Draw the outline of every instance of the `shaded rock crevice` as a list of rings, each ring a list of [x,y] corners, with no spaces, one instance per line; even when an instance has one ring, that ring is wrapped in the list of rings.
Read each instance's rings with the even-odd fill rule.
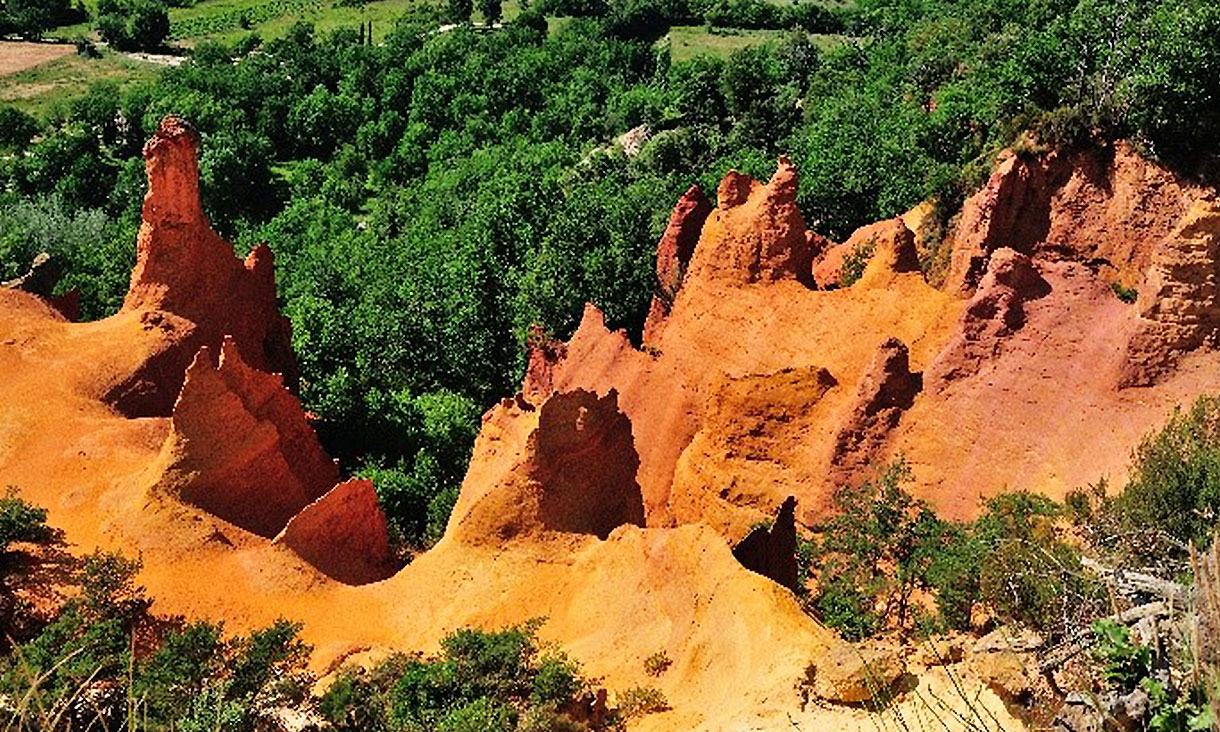
[[[733,549],[733,555],[745,568],[762,575],[795,592],[799,590],[796,554],[795,497],[790,496],[782,503],[773,524],[754,527]]]

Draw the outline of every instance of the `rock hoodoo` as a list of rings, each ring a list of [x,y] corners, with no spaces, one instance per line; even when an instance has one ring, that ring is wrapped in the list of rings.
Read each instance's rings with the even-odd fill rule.
[[[672,213],[666,229],[657,247],[656,260],[656,275],[657,279],[649,313],[643,330],[643,342],[647,345],[656,342],[669,315],[703,227],[714,207],[698,185],[692,185],[679,200]]]
[[[804,220],[796,204],[797,176],[795,168],[787,158],[781,158],[775,173],[765,186],[736,171],[730,171],[718,186],[718,206],[707,219],[689,267],[690,276],[699,279],[718,279],[741,284],[789,279],[812,284],[812,257]]]
[[[332,488],[338,480],[337,468],[321,447],[296,398],[285,389],[278,375],[264,373],[246,365],[233,338],[224,338],[218,365],[207,347],[201,348],[185,375],[185,379],[171,418],[171,429],[154,470],[153,489],[167,491],[231,523],[266,537],[276,536],[290,518]]]
[[[164,345],[135,372],[114,387],[106,399],[128,416],[168,415],[186,367],[200,347],[219,348],[222,337],[232,337],[252,366],[260,370],[282,374],[289,389],[295,389],[297,374],[290,343],[290,325],[277,309],[272,252],[265,244],[255,248],[243,262],[233,256],[233,247],[212,229],[203,211],[199,193],[198,134],[184,119],[167,117],[144,149],[149,188],[143,204],[143,218],[137,241],[137,259],[123,307],[124,312],[140,313],[145,329],[163,331]]]
[[[446,533],[472,543],[508,539],[544,531],[594,535],[604,539],[617,527],[625,524],[644,525],[644,507],[636,475],[639,463],[634,446],[631,422],[618,408],[618,395],[613,391],[602,397],[584,390],[555,393],[537,407],[522,401],[507,400],[488,413],[472,459],[480,464],[468,474]]]
[[[837,430],[832,464],[840,482],[850,480],[868,465],[876,462],[888,436],[897,425],[903,413],[912,406],[923,385],[922,373],[911,373],[908,347],[896,338],[890,338],[880,344],[871,363],[858,383],[854,405]]]
[[[372,482],[361,479],[351,479],[336,486],[295,515],[276,538],[276,543],[286,546],[319,570],[335,579],[348,584],[364,584],[385,579],[397,570],[390,548],[387,523]]]

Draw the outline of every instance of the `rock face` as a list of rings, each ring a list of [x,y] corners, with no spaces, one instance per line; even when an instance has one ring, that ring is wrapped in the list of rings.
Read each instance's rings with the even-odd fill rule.
[[[1196,202],[1154,255],[1152,264],[1136,304],[1140,316],[1128,347],[1128,360],[1123,376],[1124,384],[1146,386],[1167,373],[1182,355],[1206,345],[1215,345],[1220,334],[1220,204],[1213,199]]]
[[[672,213],[666,229],[657,247],[656,262],[656,273],[657,279],[650,309],[644,328],[643,341],[646,346],[656,342],[670,312],[706,220],[713,210],[712,204],[697,185],[692,185],[679,200]]]
[[[773,525],[756,527],[740,542],[733,548],[733,554],[744,567],[769,578],[796,592],[798,588],[798,577],[796,558],[795,498],[789,497],[782,505]]]
[[[847,481],[864,468],[875,461],[888,436],[898,424],[903,412],[911,407],[922,388],[922,374],[910,372],[908,347],[896,338],[890,338],[880,344],[872,362],[857,385],[855,404],[837,431],[832,464],[840,481]]]
[[[198,164],[199,136],[187,122],[173,116],[165,118],[144,150],[149,186],[143,205],[143,218],[137,241],[137,260],[122,311],[141,314],[146,329],[166,331],[165,345],[135,372],[114,387],[106,400],[128,416],[168,415],[188,364],[200,347],[218,348],[222,338],[231,336],[254,368],[282,374],[288,388],[296,388],[297,371],[290,344],[290,325],[277,309],[272,252],[265,244],[255,248],[244,261],[234,258],[232,245],[221,238],[211,227],[203,211],[199,193]]]
[[[591,534],[603,539],[622,524],[644,524],[644,509],[636,474],[639,462],[634,446],[630,420],[618,410],[617,394],[612,392],[603,397],[580,390],[553,394],[537,408],[528,402],[507,400],[488,413],[472,459],[472,466],[449,523],[447,534],[472,543],[504,541],[541,532]]]
[[[1049,295],[1050,287],[1029,258],[1010,249],[1001,248],[990,257],[987,273],[961,316],[958,332],[930,367],[930,383],[941,389],[948,382],[975,374],[982,363],[995,357],[1006,339],[1025,325],[1025,303]]]
[[[1121,143],[1069,154],[1053,152],[1036,156],[1021,156],[1010,151],[1003,154],[985,187],[965,202],[952,241],[952,260],[947,286],[969,294],[978,285],[986,271],[989,254],[1004,247],[1032,257],[1064,258],[1105,263],[1107,281],[1121,281],[1127,284],[1139,283],[1157,245],[1174,229],[1200,191],[1167,170],[1140,157],[1127,143]]]
[[[788,158],[781,158],[775,173],[767,184],[762,185],[745,175],[731,170],[718,187],[718,206],[708,218],[690,265],[691,276],[701,279],[715,279],[741,284],[791,279],[812,285],[812,255],[803,217],[796,205],[797,173]]]
[[[276,543],[286,546],[319,570],[340,582],[357,585],[386,579],[398,569],[393,559],[389,543],[387,523],[372,481],[353,479],[341,483],[307,506],[291,519],[275,539]]]
[[[337,468],[321,447],[296,398],[284,388],[279,376],[258,371],[245,364],[234,339],[224,338],[218,365],[207,347],[202,347],[188,370],[173,412],[170,431],[153,472],[153,488],[168,492],[227,521],[264,537],[274,537],[291,518],[333,487],[338,480]]]
[[[711,390],[700,427],[675,464],[669,507],[684,521],[697,519],[716,528],[732,543],[745,536],[751,527],[776,516],[771,498],[815,481],[815,468],[806,462],[809,446],[807,436],[817,429],[818,406],[837,383],[826,369],[810,367],[724,378]],[[760,564],[746,566],[793,588],[787,569],[781,572],[760,558]],[[785,512],[779,507],[780,520]]]

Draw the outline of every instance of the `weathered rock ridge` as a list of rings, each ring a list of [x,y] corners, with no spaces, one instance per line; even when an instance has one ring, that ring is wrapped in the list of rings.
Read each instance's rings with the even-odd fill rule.
[[[615,688],[658,683],[675,709],[648,721],[661,729],[842,728],[846,712],[800,708],[800,679],[841,701],[860,696],[852,653],[801,611],[792,593],[796,526],[824,517],[833,491],[902,453],[914,474],[911,490],[949,516],[970,517],[985,496],[1025,488],[1054,496],[1123,469],[1133,446],[1176,405],[1220,388],[1220,356],[1214,348],[1216,235],[1214,198],[1124,149],[1005,159],[950,232],[953,266],[946,288],[930,286],[919,267],[910,215],[865,227],[837,245],[808,230],[795,201],[797,171],[784,159],[766,184],[732,172],[720,184],[715,208],[695,191],[683,197],[658,248],[658,296],[645,348],[637,348],[591,305],[566,344],[533,331],[523,391],[488,410],[445,538],[396,573],[375,489],[366,481],[341,482],[294,398],[286,322],[277,314],[270,251],[260,247],[243,263],[209,227],[198,200],[196,136],[185,123],[169,118],[147,148],[149,190],[131,290],[121,313],[94,323],[69,323],[31,292],[0,288],[0,481],[47,508],[74,545],[138,552],[146,561],[142,578],[161,611],[225,621],[242,631],[286,615],[303,621],[320,670],[354,654],[434,648],[448,630],[469,625],[497,628],[545,615],[542,633]],[[827,264],[834,250],[873,252],[858,281],[824,290],[842,272]],[[662,679],[644,677],[643,660],[662,648],[674,662]],[[1139,292],[1135,306],[1121,301],[1109,286],[1116,281]]]
[[[168,415],[188,364],[200,347],[219,348],[222,337],[232,337],[249,363],[260,370],[280,373],[289,389],[296,389],[297,369],[291,348],[289,323],[277,310],[272,251],[264,244],[253,249],[244,261],[234,258],[233,247],[212,229],[203,210],[199,191],[198,132],[178,117],[167,117],[144,149],[149,186],[143,205],[143,218],[137,241],[137,259],[122,311],[139,317],[142,327],[166,333],[165,344],[110,390],[107,400],[128,416]]]
[[[247,530],[268,537],[275,536],[292,517],[332,488],[338,480],[338,469],[319,444],[296,398],[283,387],[280,376],[253,369],[244,362],[234,339],[225,336],[217,364],[207,346],[201,348],[188,370],[170,421],[171,427],[151,482],[154,490],[163,490]]]
[[[390,545],[387,522],[372,481],[353,479],[339,484],[304,508],[291,519],[274,541],[289,548],[316,568],[340,582],[356,585],[383,580],[393,575],[397,568]]]
[[[589,534],[605,539],[618,526],[644,524],[644,510],[639,486],[635,478],[639,462],[635,452],[630,421],[618,410],[617,395],[612,391],[604,397],[582,390],[550,395],[537,407],[523,400],[507,400],[487,413],[462,493],[450,519],[447,534],[469,543],[498,542],[543,532]]]

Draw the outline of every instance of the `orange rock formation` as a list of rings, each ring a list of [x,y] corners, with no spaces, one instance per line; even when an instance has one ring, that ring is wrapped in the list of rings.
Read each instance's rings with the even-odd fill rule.
[[[218,348],[223,336],[233,337],[247,360],[257,369],[281,373],[287,386],[295,389],[297,377],[288,321],[279,314],[275,291],[273,257],[265,244],[255,248],[243,262],[234,257],[232,246],[213,231],[202,209],[199,193],[197,151],[200,138],[190,125],[177,117],[166,117],[156,135],[144,148],[149,185],[143,207],[143,219],[137,242],[137,260],[122,311],[138,316],[143,329],[162,331],[161,345],[107,394],[107,401],[129,416],[167,415],[180,388],[185,370],[200,347]]]
[[[835,247],[808,230],[795,202],[796,172],[784,159],[765,185],[730,172],[711,211],[695,191],[684,197],[659,248],[658,297],[644,351],[607,326],[592,304],[566,345],[534,332],[523,393],[488,410],[458,502],[442,542],[391,577],[384,518],[366,481],[340,484],[289,389],[293,371],[286,324],[275,308],[270,252],[260,246],[243,264],[208,226],[198,199],[194,132],[171,117],[146,149],[150,186],[131,291],[121,313],[96,323],[69,323],[35,294],[0,288],[0,481],[50,509],[50,517],[82,551],[98,546],[141,554],[156,611],[223,620],[240,630],[286,616],[302,620],[319,670],[348,657],[370,658],[391,648],[430,650],[447,631],[463,626],[501,627],[544,615],[543,639],[556,641],[614,689],[658,683],[674,709],[642,720],[640,729],[864,729],[872,724],[864,712],[801,708],[799,687],[839,641],[802,612],[789,588],[795,523],[821,517],[834,488],[902,452],[914,471],[914,491],[951,516],[971,516],[983,496],[1021,487],[1057,495],[1105,475],[1119,478],[1133,445],[1177,404],[1220,388],[1220,355],[1215,351],[1217,219],[1213,198],[1119,146],[1099,152],[1003,159],[988,185],[969,201],[950,237],[953,264],[947,289],[930,286],[917,266],[912,234],[903,218],[865,227],[851,238],[875,251],[861,278],[848,288],[815,290],[815,258]],[[675,663],[659,681],[644,675],[643,659],[663,649]],[[1140,290],[1137,305],[1123,304],[1108,287],[1115,280]],[[983,703],[1005,720],[999,700],[981,691]]]
[[[357,585],[382,580],[397,571],[389,543],[387,522],[372,482],[367,480],[353,479],[339,484],[295,515],[274,541],[288,547],[312,565],[337,581]]]
[[[280,376],[255,370],[244,363],[233,338],[225,336],[217,366],[206,346],[202,348],[186,372],[180,396],[174,406],[169,432],[158,460],[151,468],[153,490],[166,491],[223,519],[262,536],[274,537],[295,515],[334,486],[338,479],[338,469],[321,447],[296,398],[283,387]]]

